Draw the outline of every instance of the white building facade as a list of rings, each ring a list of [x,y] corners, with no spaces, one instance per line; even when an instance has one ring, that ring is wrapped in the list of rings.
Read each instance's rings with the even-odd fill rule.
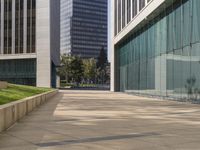
[[[119,91],[147,95],[152,95],[184,99],[189,98],[198,98],[200,91],[200,51],[199,53],[200,45],[200,17],[199,19],[200,11],[200,0],[112,0],[112,23],[113,31],[111,72],[111,91]]]
[[[56,87],[56,68],[59,64],[60,56],[60,2],[57,0],[1,0],[0,3],[1,7],[0,8],[1,18],[0,27],[1,25],[0,36],[1,40],[0,45],[0,80],[4,80],[13,83],[29,85],[32,85],[40,87]]]

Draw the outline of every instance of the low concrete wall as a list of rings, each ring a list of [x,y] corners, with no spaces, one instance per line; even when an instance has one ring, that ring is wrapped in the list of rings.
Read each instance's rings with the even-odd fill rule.
[[[8,83],[6,82],[0,81],[0,89],[4,89],[8,87]]]
[[[51,98],[53,96],[57,94],[58,92],[58,90],[54,90],[54,91],[47,92],[42,94],[27,98],[26,98],[22,100],[17,101],[3,105],[0,106],[0,132],[4,131],[13,125],[19,120],[32,111],[37,107],[41,105]]]

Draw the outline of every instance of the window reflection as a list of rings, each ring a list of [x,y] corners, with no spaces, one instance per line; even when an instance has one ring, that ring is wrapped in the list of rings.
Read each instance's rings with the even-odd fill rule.
[[[197,7],[200,6],[200,1],[187,0],[185,1],[178,1],[161,13],[138,31],[133,34],[121,42],[116,46],[117,72],[118,90],[123,91],[144,94],[166,96],[184,99],[200,99],[200,51],[199,53],[200,45],[200,18],[198,17],[200,14],[200,9]]]

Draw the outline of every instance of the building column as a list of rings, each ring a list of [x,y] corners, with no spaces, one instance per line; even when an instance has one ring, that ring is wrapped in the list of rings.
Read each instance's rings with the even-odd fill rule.
[[[122,1],[124,0],[121,0],[121,18],[120,22],[121,26],[120,33],[122,30],[122,25],[123,27],[122,23],[123,17],[122,5]]]
[[[0,54],[3,54],[4,44],[4,0],[1,0],[1,45]]]
[[[16,11],[15,6],[16,0],[12,0],[12,54],[15,54],[15,19]]]
[[[115,53],[114,48],[114,33],[115,29],[113,28],[112,27],[111,36],[111,46],[112,44],[111,49],[111,80],[110,85],[111,89],[110,87],[111,91],[112,91],[114,92],[116,88],[114,87],[116,86],[115,81],[115,55],[114,51]],[[114,7],[115,5],[114,4],[118,1],[112,0],[111,3],[111,16],[114,16],[115,14],[115,7]],[[111,17],[111,26],[113,27],[115,26],[114,17]],[[118,9],[118,6],[117,7]],[[117,17],[118,19],[118,16]]]
[[[24,31],[23,34],[24,32],[23,38],[24,36],[23,41],[23,53],[27,53],[27,0],[24,0],[24,20],[23,25],[24,23],[23,27]]]
[[[128,21],[127,20],[128,13],[127,15],[128,12],[127,7],[127,0],[125,0],[125,15],[124,13],[125,21],[125,28],[126,26]]]
[[[131,0],[130,6],[131,4],[130,10],[131,8],[131,15],[130,13],[131,19],[132,21],[133,17],[133,0]]]
[[[148,3],[147,0],[145,0],[145,7]]]
[[[51,62],[50,43],[50,9],[50,1],[52,0],[37,0],[36,5],[36,44],[37,62],[37,75],[36,77],[37,81],[37,86],[40,87],[51,87]]]

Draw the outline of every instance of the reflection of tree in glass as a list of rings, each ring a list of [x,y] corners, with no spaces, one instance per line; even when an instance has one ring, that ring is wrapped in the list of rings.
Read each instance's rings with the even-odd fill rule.
[[[188,99],[197,100],[199,99],[200,95],[200,89],[196,87],[195,89],[196,79],[196,77],[194,76],[192,77],[188,79],[187,78],[187,82],[185,86],[185,87],[187,91],[188,97]]]
[[[195,88],[194,91],[194,95],[193,99],[196,100],[198,100],[199,96],[199,94],[200,90],[197,88]]]
[[[194,91],[194,87],[196,83],[196,77],[194,76],[188,79],[187,80],[185,87],[187,91],[188,97],[190,100],[193,96],[193,93],[197,90],[195,89]]]

